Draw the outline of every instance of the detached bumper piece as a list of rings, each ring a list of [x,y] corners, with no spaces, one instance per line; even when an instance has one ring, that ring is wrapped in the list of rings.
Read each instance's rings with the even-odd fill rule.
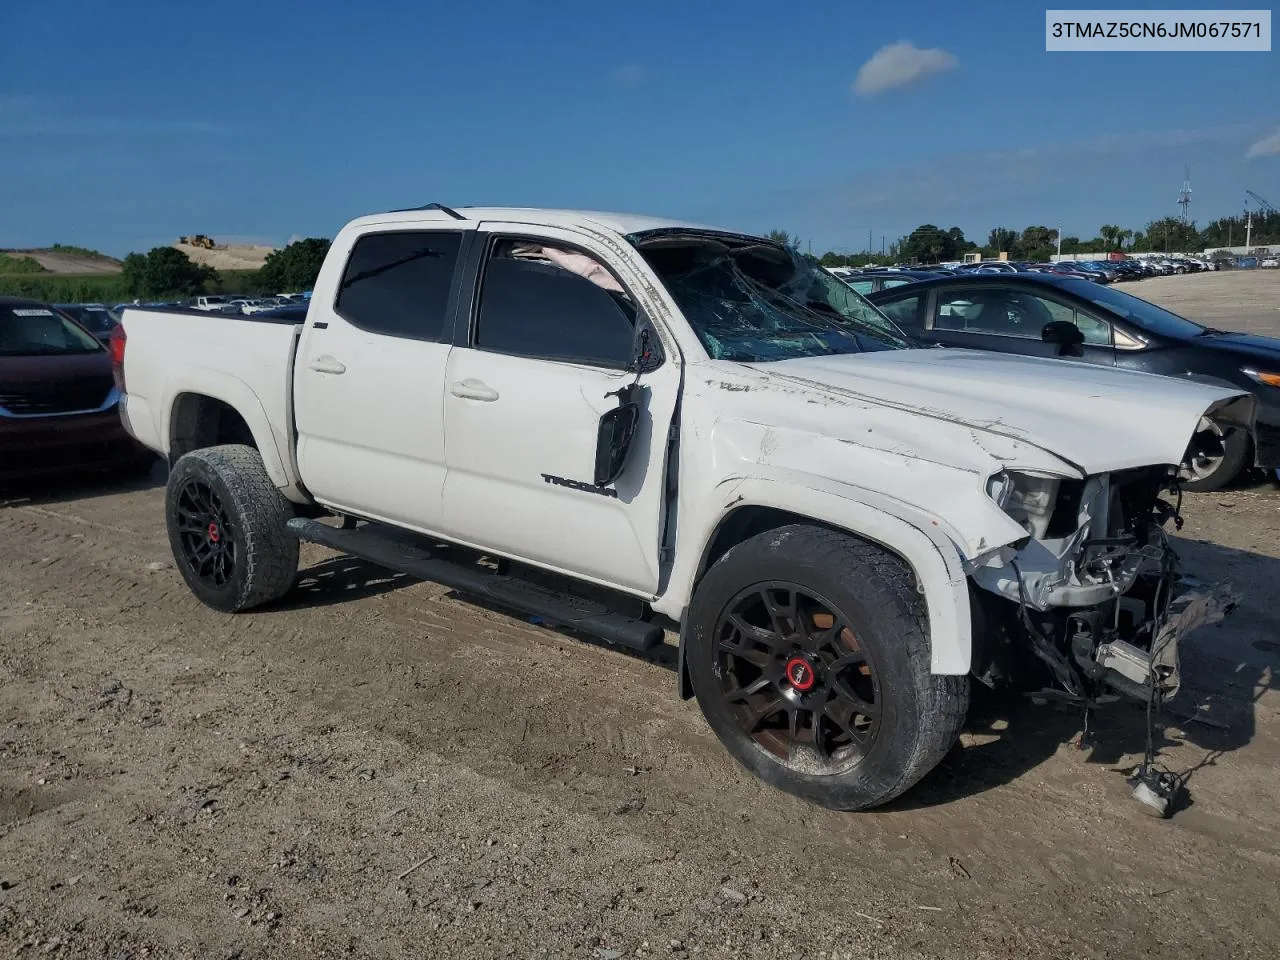
[[[1097,645],[1093,661],[1100,673],[1091,671],[1095,677],[1118,691],[1139,699],[1156,698],[1163,701],[1175,696],[1181,685],[1178,651],[1181,640],[1200,627],[1223,620],[1238,603],[1238,596],[1225,583],[1197,590],[1189,590],[1176,595],[1160,619],[1158,631],[1147,650],[1118,638]],[[1078,650],[1077,641],[1073,637],[1073,646]]]
[[[1223,620],[1238,602],[1238,597],[1226,583],[1202,588],[1182,580],[1163,609],[1153,609],[1153,598],[1130,595],[1093,608],[1071,611],[1067,617],[1067,640],[1075,671],[1093,685],[1141,702],[1170,700],[1181,687],[1179,643],[1199,627]],[[1104,702],[1107,697],[1100,697],[1094,702]]]

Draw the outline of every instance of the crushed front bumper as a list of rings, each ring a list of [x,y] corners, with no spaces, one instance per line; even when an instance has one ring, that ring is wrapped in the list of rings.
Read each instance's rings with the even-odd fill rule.
[[[1068,698],[1090,702],[1116,693],[1144,701],[1174,697],[1181,684],[1177,651],[1182,640],[1198,627],[1223,619],[1238,602],[1235,593],[1225,585],[1204,588],[1179,575],[1177,557],[1162,527],[1170,519],[1177,521],[1177,508],[1159,497],[1165,479],[1155,470],[1140,470],[1091,477],[1070,488],[1067,484],[1029,483],[1018,498],[1006,498],[1006,511],[1024,525],[1030,535],[1022,542],[990,552],[969,565],[969,574],[979,596],[981,615],[1011,645],[1028,650],[1047,667]],[[1013,666],[1000,663],[1000,642],[975,641],[983,656],[975,659],[974,676],[993,683]]]
[[[1195,589],[1184,580],[1168,605],[1150,621],[1139,628],[1137,637],[1124,638],[1115,630],[1101,636],[1077,635],[1071,638],[1071,649],[1078,665],[1085,675],[1119,692],[1138,699],[1146,699],[1154,693],[1164,701],[1176,695],[1181,686],[1179,647],[1182,640],[1199,628],[1223,620],[1238,603],[1238,595],[1225,583]]]

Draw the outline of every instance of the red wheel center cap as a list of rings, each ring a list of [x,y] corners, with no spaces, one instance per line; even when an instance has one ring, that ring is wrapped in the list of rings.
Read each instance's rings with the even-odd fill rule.
[[[787,679],[797,691],[806,692],[812,689],[816,682],[817,677],[814,668],[806,659],[797,656],[792,658],[786,663],[785,670]]]
[[[220,532],[216,522],[210,522],[207,530],[209,542],[216,543],[220,541]]]

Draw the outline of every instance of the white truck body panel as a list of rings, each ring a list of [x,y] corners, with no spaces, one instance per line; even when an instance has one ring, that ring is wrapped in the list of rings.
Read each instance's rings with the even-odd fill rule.
[[[345,320],[335,309],[341,268],[321,274],[311,301],[299,345],[294,381],[297,461],[307,489],[318,502],[333,509],[362,510],[369,518],[438,533],[445,468],[443,403],[445,370],[450,348],[449,344],[407,339],[394,339],[366,331]],[[371,231],[344,231],[335,240],[330,253],[334,263],[344,264],[357,237]]]
[[[1001,470],[1071,478],[1153,464],[1177,464],[1204,412],[1247,396],[1236,391],[1081,364],[951,349],[898,350],[748,364],[711,359],[656,274],[624,237],[631,231],[688,224],[613,214],[461,208],[461,222],[437,210],[407,211],[354,220],[339,234],[318,281],[294,360],[296,328],[274,323],[126,310],[126,422],[139,440],[166,455],[170,448],[169,413],[178,394],[195,391],[227,402],[245,417],[272,478],[287,496],[439,536],[642,597],[659,613],[682,619],[714,533],[728,514],[745,506],[771,507],[847,530],[898,553],[913,567],[929,613],[934,672],[960,675],[971,669],[969,571],[1001,548],[1026,539],[1028,531],[993,502],[986,485]],[[644,375],[493,353],[463,345],[395,339],[358,330],[333,311],[337,285],[354,240],[371,231],[412,227],[526,233],[583,247],[616,272],[656,330],[667,362]],[[635,379],[647,392],[640,428],[614,496],[552,482],[547,476],[591,481],[597,420],[615,404],[608,394]],[[673,463],[667,462],[672,425],[679,430]]]
[[[827,405],[866,409],[867,402],[926,416],[933,421],[949,421],[1016,441],[1015,457],[1029,444],[1058,456],[1088,475],[1154,464],[1179,462],[1205,409],[1239,392],[1211,386],[1188,390],[1182,381],[1122,369],[985,351],[936,348],[788,360],[754,367],[774,379],[775,389],[797,389]],[[977,454],[981,452],[981,441],[974,439]]]
[[[126,366],[127,398],[122,414],[130,431],[143,444],[167,456],[171,440],[170,420],[176,399],[184,393],[201,394],[227,403],[239,412],[249,426],[272,480],[294,501],[305,499],[298,487],[293,455],[292,359],[298,328],[287,324],[242,322],[232,315],[176,313],[145,309],[125,308],[130,339]]]

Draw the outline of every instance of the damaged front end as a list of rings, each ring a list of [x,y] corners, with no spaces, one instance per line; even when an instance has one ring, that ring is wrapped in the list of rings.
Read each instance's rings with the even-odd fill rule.
[[[975,676],[990,686],[1013,680],[1027,651],[1050,670],[1059,688],[1050,694],[1089,705],[1124,696],[1147,702],[1174,697],[1180,685],[1178,646],[1184,636],[1203,624],[1222,619],[1237,602],[1226,587],[1197,589],[1178,572],[1178,559],[1163,529],[1170,520],[1180,527],[1176,473],[1168,467],[1148,467],[1076,479],[1007,471],[992,478],[987,491],[1004,512],[1027,531],[1026,538],[976,559],[968,567],[975,590]],[[1162,495],[1171,491],[1173,502]]]

